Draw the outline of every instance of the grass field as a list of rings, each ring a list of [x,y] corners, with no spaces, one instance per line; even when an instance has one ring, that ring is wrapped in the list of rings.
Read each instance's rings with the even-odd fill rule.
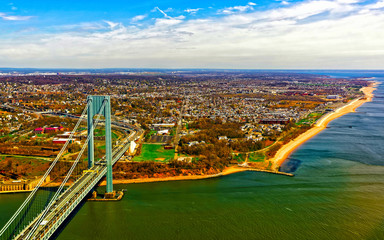
[[[249,156],[248,161],[251,162],[260,162],[265,161],[266,157],[265,154],[261,153],[250,153]]]
[[[233,155],[233,158],[238,162],[244,162],[246,158],[246,154],[240,153],[242,154]]]
[[[143,144],[142,147],[141,153],[139,156],[135,156],[132,161],[150,161],[163,162],[167,162],[173,159],[175,153],[174,149],[170,150],[165,150],[163,146],[162,145],[154,144]]]
[[[26,171],[30,172],[27,174],[30,176],[39,176],[43,175],[46,170],[46,168],[49,166],[45,164],[47,164],[47,160],[40,159],[31,157],[19,156],[10,155],[10,156],[5,155],[1,155],[0,158],[0,162],[11,160],[13,165],[14,169],[19,166],[23,166],[29,169]]]
[[[96,137],[101,136],[105,136],[105,130],[103,129],[96,129],[94,135]],[[117,134],[112,131],[112,139],[116,139],[118,138]]]
[[[8,159],[14,159],[23,163],[29,161],[45,162],[50,161],[53,159],[48,157],[30,156],[17,155],[5,154],[0,154],[0,161]]]
[[[14,135],[10,134],[6,134],[8,135],[0,136],[0,138],[7,137],[14,137]]]
[[[264,153],[250,153],[248,157],[248,162],[262,162],[266,160],[266,157]],[[233,158],[239,162],[244,162],[246,159],[246,154],[242,153],[240,154],[234,155]]]
[[[301,119],[298,123],[297,121],[296,125],[310,125],[317,121],[323,114],[324,113],[313,112],[315,113],[311,113],[306,117],[308,118]]]

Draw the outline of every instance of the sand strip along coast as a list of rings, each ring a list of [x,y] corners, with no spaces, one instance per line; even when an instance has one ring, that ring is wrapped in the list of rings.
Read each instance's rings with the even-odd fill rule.
[[[366,102],[372,101],[373,96],[373,92],[378,84],[381,84],[378,82],[373,82],[370,86],[361,88],[361,90],[365,95],[365,97],[359,98],[353,100],[347,104],[326,115],[319,119],[313,127],[296,138],[288,143],[282,146],[277,152],[275,156],[271,160],[273,164],[273,168],[276,172],[281,165],[292,152],[305,142],[316,135],[320,132],[325,129],[329,122],[346,114],[352,112],[357,108]]]
[[[115,184],[124,184],[139,183],[160,182],[173,181],[192,180],[196,180],[212,178],[228,175],[240,172],[249,171],[264,172],[283,175],[289,176],[293,176],[293,174],[282,172],[266,170],[251,168],[235,166],[230,166],[232,167],[227,167],[223,172],[215,174],[205,175],[198,175],[182,176],[178,176],[159,178],[149,178],[127,179],[114,179],[113,182]],[[107,185],[105,180],[101,182],[100,182],[99,186],[103,186]]]

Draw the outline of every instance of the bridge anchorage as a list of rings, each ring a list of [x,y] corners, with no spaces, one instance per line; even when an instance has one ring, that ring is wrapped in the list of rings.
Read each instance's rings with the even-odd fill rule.
[[[80,203],[95,187],[105,175],[107,183],[105,198],[115,198],[115,190],[113,192],[112,167],[124,154],[129,148],[130,141],[137,137],[140,130],[136,128],[115,122],[111,123],[111,111],[110,96],[88,96],[86,105],[67,141],[64,145],[61,150],[37,185],[14,214],[0,231],[0,239],[8,240],[15,239],[21,240],[38,239],[49,239]],[[65,163],[68,165],[66,175],[60,178],[59,186],[55,188],[49,188],[43,186],[50,174],[54,172],[63,161],[60,160],[65,150],[73,138],[81,122],[85,120],[87,114],[88,135],[79,153],[74,161]],[[100,160],[95,161],[94,148],[94,130],[101,121],[99,116],[104,116],[106,153],[104,157]],[[131,134],[121,141],[122,143],[112,149],[112,137],[111,126],[112,124],[125,130],[129,130]],[[84,152],[88,146],[88,168],[85,170],[81,168],[81,158]]]

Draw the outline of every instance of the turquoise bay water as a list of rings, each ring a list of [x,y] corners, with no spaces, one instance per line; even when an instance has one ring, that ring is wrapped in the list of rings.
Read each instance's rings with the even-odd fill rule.
[[[58,236],[59,240],[76,239],[235,239],[384,239],[384,83],[376,92],[374,101],[363,105],[356,112],[344,116],[331,122],[328,128],[299,148],[291,157],[302,161],[301,165],[295,173],[296,177],[289,177],[264,173],[246,172],[208,180],[119,185],[115,187],[128,189],[122,201],[105,203],[99,202],[86,202]],[[4,224],[27,195],[21,194],[0,195],[0,225]],[[332,72],[333,76],[376,76],[380,82],[384,80],[384,72],[363,73],[359,72]]]

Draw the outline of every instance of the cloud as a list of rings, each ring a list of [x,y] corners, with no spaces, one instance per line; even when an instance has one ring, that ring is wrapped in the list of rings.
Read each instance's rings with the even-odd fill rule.
[[[162,18],[158,18],[157,20],[156,18],[156,22],[155,25],[158,26],[169,26],[178,24],[182,22],[181,20],[173,18],[168,19]]]
[[[271,11],[264,12],[264,16],[270,19],[281,19],[288,18],[303,19],[307,18],[321,14],[326,14],[330,12],[334,13],[339,12],[337,13],[344,12],[352,12],[355,8],[353,5],[340,3],[333,1],[323,0],[318,1],[308,1],[283,8],[271,10]]]
[[[158,7],[157,6],[154,8],[164,15],[165,18],[172,18],[169,16],[162,10]]]
[[[32,18],[32,16],[15,16],[7,15],[4,13],[0,13],[0,18],[4,19],[2,20],[11,21],[24,21],[28,20]]]
[[[173,12],[175,10],[172,8],[166,8],[168,9],[162,11],[166,12]]]
[[[384,0],[380,0],[382,1],[377,1],[376,3],[368,5],[367,8],[368,9],[377,9],[384,8]]]
[[[130,20],[133,22],[135,22],[143,20],[148,16],[146,15],[138,15],[134,17]]]
[[[105,23],[107,23],[110,29],[114,29],[121,24],[119,23],[118,23],[110,21],[104,20]]]
[[[271,10],[243,11],[231,9],[237,14],[221,15],[214,17],[191,19],[180,17],[171,17],[163,12],[164,17],[155,19],[154,23],[139,28],[134,24],[130,26],[121,24],[105,26],[104,22],[89,24],[89,26],[104,26],[102,31],[86,31],[75,34],[69,31],[60,33],[36,35],[30,38],[4,39],[0,38],[0,65],[28,66],[33,67],[152,67],[181,68],[185,67],[198,68],[354,68],[384,68],[384,18],[384,11],[377,7],[383,1],[379,1],[365,6],[352,1],[307,0],[299,3],[294,3]]]
[[[164,11],[157,7],[154,8],[164,15],[164,18],[171,20],[180,20],[185,19],[185,16],[181,15],[176,17],[172,17],[166,14]],[[180,21],[163,21],[163,19],[156,19],[158,23],[159,22],[167,22],[171,23],[178,22]],[[169,9],[171,9],[170,7]]]
[[[195,9],[186,9],[183,11],[191,14],[194,14],[203,9],[201,8],[197,8]]]
[[[249,10],[253,10],[253,8],[252,6],[256,5],[255,4],[251,2],[249,2],[248,5],[243,6],[239,6],[229,7],[222,9],[218,10],[218,13],[221,14],[231,14],[241,12],[245,12]]]
[[[248,5],[253,6],[258,5],[256,3],[252,2],[248,2]]]
[[[19,9],[15,6],[14,7],[14,3],[9,3],[8,5],[10,6],[12,11],[15,11]]]
[[[351,4],[360,2],[362,0],[336,0],[336,2],[346,4]]]

